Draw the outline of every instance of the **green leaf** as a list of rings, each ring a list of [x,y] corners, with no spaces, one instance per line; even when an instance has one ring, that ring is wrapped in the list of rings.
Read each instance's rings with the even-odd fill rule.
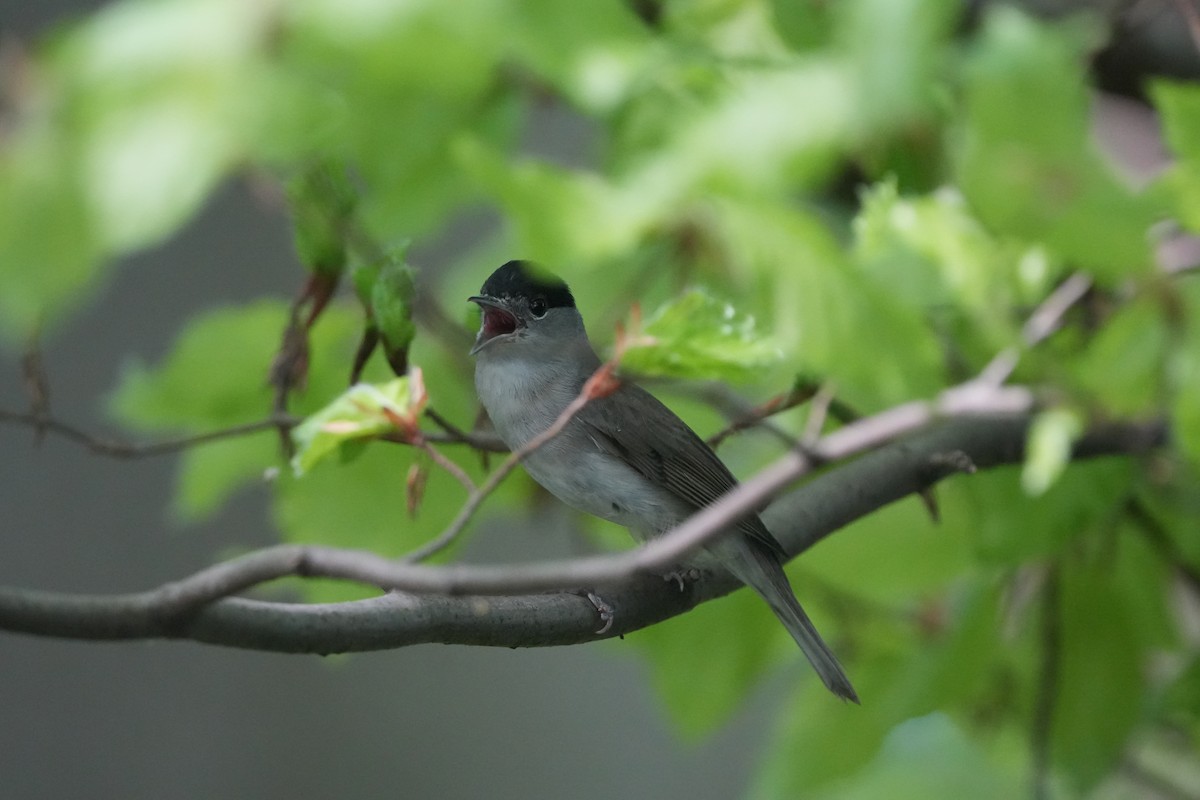
[[[169,431],[198,434],[264,419],[271,412],[272,396],[265,379],[289,313],[283,301],[262,301],[244,306],[215,309],[188,322],[161,365],[155,368],[133,363],[124,370],[119,386],[109,399],[111,413],[131,428],[147,432]],[[275,433],[262,433],[188,448],[182,453],[173,510],[185,520],[196,520],[216,510],[238,488],[262,477],[266,469],[280,466],[278,439]],[[302,412],[321,399],[336,395],[344,384],[344,364],[352,351],[358,319],[344,308],[331,305],[313,332],[307,394],[295,399]]]
[[[969,701],[983,688],[989,678],[986,666],[995,658],[1000,639],[996,623],[999,597],[997,591],[969,591],[949,604],[946,625],[932,639],[917,641],[906,637],[903,652],[880,652],[852,663],[851,675],[864,705],[852,708],[832,700],[822,685],[808,680],[785,708],[750,797],[758,799],[812,796],[818,788],[838,785],[834,782],[854,774],[876,758],[889,733],[904,721]]]
[[[931,113],[934,98],[948,54],[945,44],[954,27],[959,5],[951,0],[846,0],[835,5],[833,10],[838,17],[836,36],[837,52],[848,60],[857,84],[857,105],[865,129],[878,135],[880,131],[913,125]]]
[[[788,343],[789,353],[796,359],[795,372],[822,377],[833,384],[838,395],[864,411],[936,393],[945,385],[942,345],[920,311],[895,301],[896,289],[889,283],[877,284],[862,273],[848,257],[828,229],[812,217],[796,209],[763,202],[738,201],[716,205],[715,225],[738,269],[757,278],[763,290],[759,306],[770,310],[770,324],[776,340]]]
[[[1038,413],[1030,427],[1026,445],[1026,455],[1021,476],[1022,487],[1029,495],[1036,496],[1044,494],[1062,474],[1070,462],[1073,444],[1084,431],[1084,421],[1077,412],[1064,408],[1057,408]]]
[[[119,387],[110,400],[112,412],[127,425],[150,431],[185,429],[198,432],[211,428],[254,421],[269,412],[271,393],[264,380],[289,313],[283,301],[265,300],[241,307],[217,308],[195,318],[185,326],[162,365],[155,370],[135,362],[124,369]]]
[[[1144,641],[1127,607],[1124,594],[1139,587],[1121,586],[1113,577],[1109,564],[1101,563],[1063,567],[1061,583],[1061,656],[1055,694],[1051,734],[1054,759],[1074,780],[1079,790],[1088,791],[1115,765],[1140,714],[1143,694]]]
[[[1015,469],[1007,468],[978,473],[939,490],[943,516],[943,530],[947,535],[962,535],[975,546],[983,563],[1013,566],[1030,559],[1058,554],[1070,543],[1111,523],[1117,509],[1131,488],[1136,466],[1127,459],[1103,459],[1073,463],[1043,495],[1031,496],[1023,489]]]
[[[1107,282],[1149,270],[1153,262],[1147,235],[1149,228],[1164,212],[1156,198],[1127,189],[1095,151],[1088,125],[1090,94],[1084,76],[1085,50],[1096,37],[1094,29],[1062,26],[1051,29],[1008,7],[997,7],[988,15],[982,37],[966,68],[966,116],[957,170],[962,190],[981,219],[996,232],[1042,242],[1056,256],[1079,265]]]
[[[89,194],[99,228],[102,243],[113,251],[124,252],[160,241],[192,215],[235,161],[236,146],[227,127],[207,104],[174,95],[152,105],[115,112],[99,124],[89,144]]]
[[[1178,159],[1160,179],[1172,200],[1176,218],[1192,231],[1200,230],[1200,89],[1195,84],[1165,80],[1158,80],[1151,84],[1151,96],[1159,113],[1165,137],[1171,149]]]
[[[415,270],[403,260],[402,252],[392,254],[381,266],[371,292],[371,310],[374,321],[389,352],[407,352],[416,332],[413,320],[413,305],[415,293]]]
[[[1088,343],[1086,350],[1071,366],[1089,400],[1099,403],[1105,414],[1112,416],[1136,416],[1159,412],[1166,385],[1168,347],[1170,340],[1167,323],[1162,313],[1162,306],[1149,297],[1141,297],[1121,306]]]
[[[254,137],[261,109],[270,105],[261,76],[264,65],[261,59],[271,20],[261,10],[233,0],[114,4],[68,36],[55,51],[55,67],[67,80],[70,126],[86,165],[82,185],[102,243],[113,252],[123,252],[159,241],[195,212]]]
[[[1200,348],[1194,348],[1189,355],[1178,358],[1175,369],[1175,379],[1178,385],[1178,390],[1173,404],[1171,417],[1174,424],[1174,434],[1185,453],[1196,463],[1200,464],[1200,360],[1197,356],[1200,352]]]
[[[26,130],[13,135],[9,147],[0,147],[0,218],[6,221],[0,227],[0,335],[23,344],[36,331],[43,331],[83,301],[99,284],[108,267],[100,259],[102,248],[73,170],[82,169],[76,154],[51,130]]]
[[[885,797],[891,800],[920,800],[951,797],[1004,800],[1020,796],[1025,788],[1025,779],[1012,768],[1005,769],[993,761],[973,739],[946,714],[936,713],[904,721],[889,732],[875,758],[859,772],[818,795],[821,800],[872,800]]]
[[[744,58],[784,57],[787,52],[773,22],[781,10],[758,2],[692,2],[663,4],[662,23],[674,39],[729,61]],[[788,4],[807,8],[808,4]],[[803,13],[803,9],[797,9],[795,13]],[[813,21],[811,15],[806,21]]]
[[[276,136],[296,140],[288,150],[307,157],[312,149],[332,151],[356,168],[363,190],[356,215],[365,230],[381,241],[426,234],[444,223],[451,210],[470,198],[470,186],[453,153],[455,141],[467,131],[487,145],[506,149],[521,123],[514,84],[498,79],[499,68],[511,45],[516,17],[491,0],[465,0],[451,5],[423,0],[402,4],[316,0],[288,8],[282,82],[293,109]]]
[[[295,249],[302,263],[311,271],[328,276],[339,276],[344,269],[347,257],[347,242],[350,235],[349,228],[357,201],[357,194],[349,180],[344,166],[331,161],[322,161],[308,166],[291,180],[287,186],[290,208],[293,220]]]
[[[1200,87],[1193,83],[1158,78],[1150,86],[1151,96],[1161,117],[1164,136],[1172,151],[1181,158],[1200,165]]]
[[[648,159],[624,181],[626,202],[657,217],[677,212],[679,203],[715,192],[735,196],[771,196],[820,181],[834,167],[837,155],[853,147],[863,135],[855,117],[857,96],[848,68],[831,58],[809,58],[781,63],[773,68],[728,74],[719,99],[696,112],[678,114],[674,133],[656,158]],[[793,113],[798,108],[806,109],[803,115]]]
[[[265,53],[275,13],[235,0],[166,0],[112,4],[78,25],[65,29],[27,63],[18,57],[21,88],[14,93],[0,150],[0,214],[6,222],[0,234],[0,332],[8,336],[27,335],[33,326],[50,324],[96,289],[113,257],[162,241],[193,215],[224,176],[261,140],[257,135],[262,118],[270,117],[274,98],[265,79]]]
[[[172,505],[174,513],[185,522],[197,522],[213,514],[240,488],[256,481],[266,483],[269,471],[277,468],[278,462],[279,434],[274,431],[264,431],[259,433],[211,443],[191,450],[185,455]]]
[[[868,603],[890,605],[905,602],[919,602],[955,583],[970,569],[974,557],[967,537],[949,536],[943,526],[934,522],[922,502],[913,496],[853,522],[836,535],[827,538],[787,567],[794,586],[803,588],[812,576],[820,576],[821,583],[832,585]],[[936,489],[940,501],[954,491],[949,485]],[[768,509],[765,519],[770,526],[776,519]],[[879,558],[881,552],[887,552],[887,558]]]
[[[661,64],[654,42],[629,5],[619,0],[592,0],[584,14],[570,4],[548,3],[537,0],[517,0],[506,8],[501,5],[498,15],[510,28],[506,41],[510,58],[530,69],[564,94],[574,106],[598,116],[612,112],[628,99],[630,93]]]
[[[1173,439],[1177,441],[1194,464],[1200,464],[1200,288],[1191,283],[1182,292],[1187,315],[1184,333],[1169,361],[1169,376],[1175,390],[1171,410],[1171,418],[1173,425]]]
[[[295,544],[314,544],[361,549],[391,558],[410,551],[439,534],[457,513],[465,499],[464,487],[442,469],[431,469],[416,519],[408,514],[405,486],[406,471],[418,456],[413,448],[372,442],[351,463],[328,463],[298,478],[284,471],[276,483],[271,515],[284,540]],[[302,587],[306,599],[312,602],[334,602],[379,594],[376,590],[356,584],[330,581],[305,581]],[[485,514],[512,504],[517,492],[523,487],[520,480],[510,480],[489,498]],[[463,459],[459,464],[477,479],[481,471],[477,459]],[[437,557],[440,561],[453,556],[456,548],[451,548]]]
[[[783,353],[776,344],[758,334],[754,319],[700,289],[691,289],[656,310],[649,318],[622,357],[621,366],[643,375],[736,380],[754,377],[755,373],[779,363]]]
[[[657,212],[630,201],[621,188],[602,175],[580,170],[571,170],[528,159],[512,162],[476,138],[466,137],[454,143],[458,166],[471,177],[500,204],[513,228],[516,248],[534,259],[554,264],[567,263],[576,259],[595,259],[621,252],[632,246],[653,223]]]
[[[384,433],[396,431],[410,437],[417,430],[419,419],[427,400],[419,368],[414,367],[408,376],[397,378],[383,385],[356,384],[293,429],[291,435],[297,451],[291,462],[297,476],[302,476],[325,457],[345,444],[357,440],[377,438]]]
[[[786,632],[760,598],[748,590],[741,590],[725,598],[699,606],[690,612],[626,637],[640,649],[650,665],[653,685],[678,729],[687,737],[697,737],[713,730],[729,718],[773,662],[786,652],[800,658]]]
[[[888,287],[895,299],[927,315],[956,316],[959,348],[972,344],[980,359],[991,358],[996,351],[1017,342],[1019,310],[1043,297],[1054,272],[1044,249],[1015,241],[998,239],[973,217],[961,194],[949,187],[924,196],[900,196],[894,181],[883,181],[861,194],[862,207],[853,223],[855,260],[879,287]]]

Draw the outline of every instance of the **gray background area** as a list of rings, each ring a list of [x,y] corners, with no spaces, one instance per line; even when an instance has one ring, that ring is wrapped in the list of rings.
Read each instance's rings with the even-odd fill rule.
[[[336,660],[243,652],[177,642],[83,644],[0,633],[0,796],[7,798],[371,797],[494,798],[731,797],[744,785],[784,684],[768,685],[719,735],[700,743],[677,742],[630,646],[622,644],[520,651],[430,645]],[[263,496],[245,495],[209,524],[182,529],[169,523],[166,510],[174,472],[172,458],[114,462],[52,436],[37,447],[29,430],[0,426],[0,584],[64,591],[115,592],[147,588],[210,563],[225,547],[272,542]],[[93,430],[117,434],[103,413],[103,401],[130,356],[153,362],[165,353],[182,321],[203,307],[267,295],[289,297],[299,281],[286,221],[235,186],[223,190],[187,230],[167,245],[129,260],[83,312],[44,343],[55,415]],[[103,3],[0,0],[0,35],[26,38]],[[553,537],[513,531],[482,536],[471,557],[543,553]],[[0,408],[23,408],[16,352],[0,350]],[[436,264],[440,254],[426,249],[426,262]]]

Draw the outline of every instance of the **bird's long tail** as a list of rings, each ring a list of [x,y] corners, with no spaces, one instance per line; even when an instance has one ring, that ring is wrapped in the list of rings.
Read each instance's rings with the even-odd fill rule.
[[[825,643],[795,596],[782,566],[774,554],[750,540],[731,538],[723,541],[716,555],[736,577],[756,591],[767,603],[799,646],[827,688],[841,698],[859,703],[859,698],[835,655]],[[735,557],[731,552],[734,548],[737,552]]]

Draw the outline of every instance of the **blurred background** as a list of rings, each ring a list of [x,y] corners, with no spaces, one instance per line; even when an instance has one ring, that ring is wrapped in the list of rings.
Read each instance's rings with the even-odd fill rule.
[[[1139,192],[1167,158],[1146,95],[1147,75],[1200,75],[1200,11],[1183,1],[1017,3],[1049,16],[1088,7],[1094,22],[1044,26],[970,2],[612,2],[577,18],[553,5],[481,2],[462,28],[492,36],[457,37],[459,17],[440,6],[414,22],[387,2],[306,4],[290,41],[288,82],[252,82],[241,69],[276,55],[275,27],[254,28],[249,61],[211,59],[242,27],[193,28],[209,9],[221,25],[281,6],[210,2],[197,17],[144,14],[151,0],[63,58],[83,73],[67,104],[108,170],[79,170],[53,146],[21,141],[31,166],[0,191],[0,224],[22,232],[0,277],[43,277],[21,261],[72,264],[74,233],[85,231],[84,257],[136,251],[40,343],[54,416],[102,436],[132,438],[116,417],[153,429],[181,422],[113,391],[164,358],[197,312],[271,297],[280,313],[304,279],[274,159],[300,158],[287,148],[327,148],[375,180],[363,215],[376,232],[417,236],[410,258],[451,322],[467,319],[463,299],[501,260],[518,255],[571,263],[573,287],[606,308],[585,309],[594,336],[625,315],[634,292],[648,308],[705,278],[753,310],[794,353],[746,394],[761,398],[801,377],[829,378],[866,413],[936,392],[980,370],[1002,347],[1021,347],[1023,319],[1064,277],[1078,269],[1095,279],[1094,301],[1023,365],[1022,381],[1047,383],[1103,419],[1160,415],[1169,403],[1186,422],[1200,386],[1155,381],[1196,351],[1159,317],[1200,319],[1200,296],[1154,290],[1146,231],[1168,193]],[[872,797],[871,785],[926,798],[924,781],[955,780],[1005,798],[1029,779],[1065,798],[1074,780],[1095,798],[1178,796],[1200,783],[1193,758],[1200,711],[1200,657],[1166,619],[1166,594],[1186,565],[1196,508],[1183,464],[1113,461],[1072,466],[1046,495],[1021,489],[1016,468],[950,483],[937,529],[915,499],[873,516],[795,564],[827,636],[876,696],[855,713],[812,693],[814,678],[761,608],[729,598],[624,642],[524,652],[434,645],[330,659],[228,650],[182,642],[85,643],[0,634],[0,797],[682,797],[789,796],[818,784],[825,797]],[[299,542],[361,529],[342,515],[364,495],[393,551],[406,462],[374,451],[379,483],[337,496],[327,469],[270,496],[260,481],[199,522],[181,521],[178,457],[112,460],[58,437],[0,425],[0,585],[111,594],[154,587],[236,551],[277,542],[277,527]],[[188,106],[165,96],[133,130],[155,145],[156,121],[175,122],[174,173],[112,133],[124,120],[104,114],[107,67],[134,99],[147,85],[142,57],[159,58],[166,40],[202,64]],[[462,557],[495,562],[578,554],[581,546],[557,504],[531,505],[537,518],[520,527],[483,519]],[[0,89],[25,88],[22,50],[109,3],[0,0]],[[1121,504],[1174,475],[1182,488],[1155,510],[1182,532],[1176,557],[1162,564]],[[203,149],[247,108],[219,102],[231,84],[298,116],[273,115],[229,164]],[[1158,98],[1192,146],[1191,179],[1200,173],[1200,89],[1192,82]],[[1151,731],[1191,779],[1146,796],[1155,776],[1130,775]],[[0,409],[26,409],[18,352],[0,344]],[[78,187],[101,194],[104,224],[42,212]],[[1037,615],[1042,603],[1073,621],[1059,679]],[[432,335],[414,345],[431,383],[468,362],[447,358]],[[1170,210],[1200,231],[1200,205],[1185,173]],[[187,192],[192,172],[226,179],[193,218]],[[1057,681],[1065,687],[1051,733],[1029,722]],[[461,422],[474,412],[468,389],[431,391]],[[767,457],[737,441],[721,451],[740,475]],[[711,639],[708,614],[722,617],[711,670],[695,669]],[[352,125],[321,125],[346,96]],[[1095,345],[1111,314],[1127,335]],[[69,187],[39,191],[42,174],[62,172]],[[138,249],[181,219],[190,220],[164,244]],[[1196,239],[1172,269],[1194,270]],[[209,425],[199,402],[177,416]],[[642,34],[660,24],[670,31],[669,46]],[[693,398],[710,432],[720,416]],[[1062,569],[1065,601],[1046,588]],[[806,409],[779,423],[804,431]],[[1200,435],[1178,437],[1200,458]],[[41,108],[22,106],[36,133]],[[508,481],[510,501],[529,486]],[[189,145],[209,159],[194,167]]]
[[[0,792],[5,798],[374,797],[502,798],[731,797],[741,791],[782,683],[764,688],[727,728],[704,742],[682,742],[672,733],[639,663],[623,643],[523,651],[431,645],[331,659],[225,650],[182,642],[92,644],[0,635]],[[273,542],[264,496],[243,495],[210,522],[181,527],[168,516],[175,457],[122,461],[99,457],[55,436],[35,444],[29,430],[0,426],[0,584],[78,592],[122,592],[148,588],[206,565],[225,549]],[[155,362],[167,352],[181,320],[208,306],[262,296],[290,298],[299,279],[286,213],[254,199],[241,182],[224,189],[178,238],[129,260],[87,307],[43,344],[55,413],[92,431],[120,436],[104,413],[104,397],[114,389],[125,359]],[[28,41],[104,3],[0,1],[0,36]],[[469,557],[476,560],[564,554],[567,544],[520,530],[492,530],[475,537]],[[0,407],[23,408],[18,352],[1,350]],[[440,264],[472,244],[483,221],[463,226],[443,249],[429,248],[415,254],[421,264]],[[549,138],[537,145],[572,153],[578,131],[570,122],[551,120],[537,129]]]

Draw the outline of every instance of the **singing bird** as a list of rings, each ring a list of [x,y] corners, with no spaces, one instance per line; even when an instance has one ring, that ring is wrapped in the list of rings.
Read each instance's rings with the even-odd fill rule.
[[[535,480],[567,505],[626,527],[640,542],[664,534],[738,485],[728,468],[691,428],[650,393],[625,380],[611,395],[589,399],[559,434],[526,456],[522,465]],[[476,357],[475,380],[477,393],[501,439],[514,451],[551,426],[602,364],[591,344],[573,296],[565,282],[523,261],[508,261],[488,278],[478,295],[468,298],[482,308],[481,326],[471,352]],[[857,695],[835,656],[821,638],[792,591],[782,566],[786,554],[756,513],[749,514],[704,547],[708,554],[763,598],[800,647],[825,685],[838,696],[858,703]]]

